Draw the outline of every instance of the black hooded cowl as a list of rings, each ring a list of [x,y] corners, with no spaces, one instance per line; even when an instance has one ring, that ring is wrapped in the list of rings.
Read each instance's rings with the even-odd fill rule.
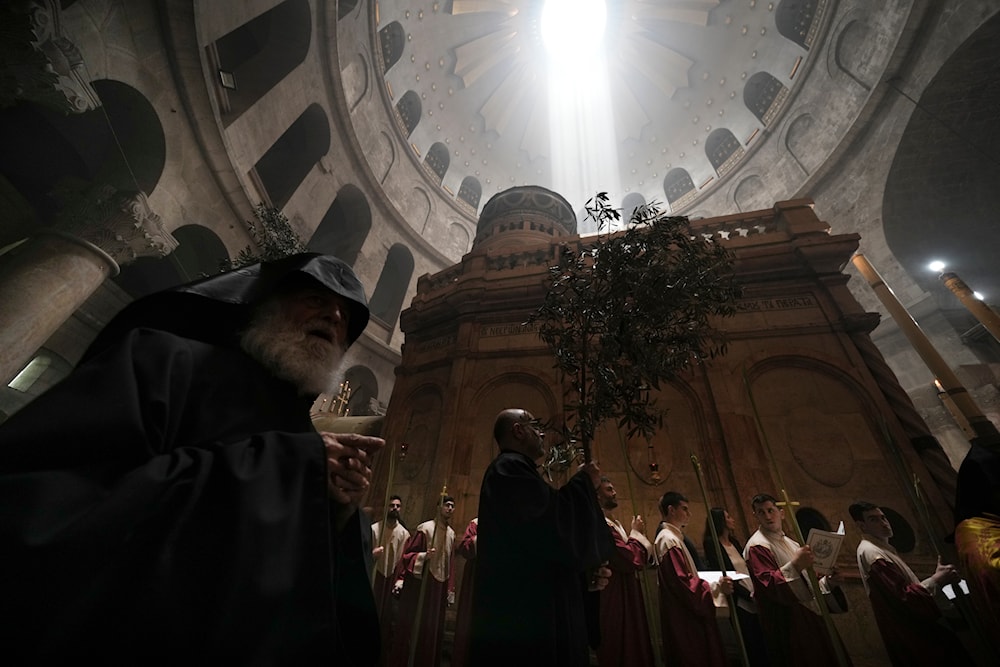
[[[340,533],[332,526],[324,447],[309,418],[310,401],[242,352],[236,342],[255,304],[295,280],[314,280],[351,301],[350,342],[358,337],[369,319],[363,289],[349,267],[335,258],[310,254],[250,267],[137,300],[112,321],[71,376],[0,426],[0,645],[9,664],[43,664],[94,659],[103,664],[173,664],[214,661],[244,665],[294,664],[322,659],[340,665],[372,665],[378,660],[378,624],[363,558],[363,523],[358,512]]]

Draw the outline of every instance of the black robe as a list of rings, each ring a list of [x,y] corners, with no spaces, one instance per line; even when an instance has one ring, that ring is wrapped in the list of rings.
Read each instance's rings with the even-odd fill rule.
[[[333,527],[328,497],[324,446],[309,419],[310,402],[239,350],[203,343],[156,330],[137,329],[80,366],[72,375],[0,426],[0,638],[4,659],[34,663],[95,658],[103,664],[163,664],[211,660],[243,665],[293,664],[309,659],[328,659],[339,665],[375,663],[378,649],[377,620],[363,560],[362,535],[368,528],[357,514],[339,534]]]
[[[580,471],[557,491],[543,480],[531,459],[519,453],[504,450],[488,467],[481,486],[477,547],[478,555],[472,610],[469,664],[478,667],[521,665],[582,666],[589,664],[588,631],[585,606],[596,610],[596,595],[586,593],[586,572],[610,558],[613,543],[589,477]]]

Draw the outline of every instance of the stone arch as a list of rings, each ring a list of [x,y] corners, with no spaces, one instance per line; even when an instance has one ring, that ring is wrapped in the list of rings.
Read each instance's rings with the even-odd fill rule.
[[[179,244],[172,252],[164,257],[138,257],[131,263],[122,267],[120,274],[112,280],[136,299],[143,296],[204,277],[218,273],[223,261],[230,258],[227,248],[214,231],[201,225],[191,224],[177,228],[172,234]]]
[[[277,208],[283,208],[314,165],[328,152],[330,145],[330,129],[326,113],[320,105],[314,103],[309,106],[275,142],[256,163],[255,169],[270,198],[271,204]]]
[[[748,79],[743,91],[743,100],[748,109],[755,115],[762,124],[767,125],[772,121],[788,92],[787,88],[775,77],[767,72],[757,72]]]
[[[360,0],[339,0],[337,4],[337,17],[339,21],[344,18],[349,14],[358,6]]]
[[[929,247],[946,260],[969,286],[995,300],[1000,293],[1000,273],[997,269],[995,244],[981,240],[996,238],[997,225],[994,211],[1000,210],[1000,165],[995,156],[1000,155],[1000,134],[996,130],[996,110],[1000,104],[1000,87],[983,83],[1000,81],[1000,12],[985,21],[943,64],[924,89],[902,135],[886,179],[882,203],[882,227],[888,249],[920,289],[935,293],[943,289],[936,273],[926,270]],[[974,91],[957,104],[954,91]]]
[[[839,33],[835,36],[830,53],[832,65],[843,74],[866,90],[871,90],[873,83],[878,79],[878,74],[871,69],[879,64],[874,56],[877,49],[872,36],[872,30],[868,24],[856,19],[847,23]]]
[[[409,137],[419,122],[422,111],[422,107],[419,96],[412,90],[408,90],[400,99],[396,105],[396,110],[399,118],[402,123],[405,136]]]
[[[341,79],[349,110],[353,112],[368,93],[370,85],[367,61],[364,54],[355,54],[347,63],[342,70]]]
[[[802,113],[791,121],[788,126],[784,141],[786,149],[805,174],[809,174],[823,156],[819,150],[809,150],[811,145],[815,148],[812,131],[815,125],[815,118],[809,113]]]
[[[384,265],[369,304],[371,315],[378,319],[391,329],[395,326],[398,317],[411,280],[414,266],[414,260],[411,252],[405,245],[397,243],[390,248]]]
[[[471,240],[471,235],[464,225],[457,223],[450,223],[448,235],[450,248],[454,251],[455,256],[460,257],[467,253],[470,248]]]
[[[377,378],[367,366],[357,365],[348,369],[344,374],[344,380],[349,383],[351,393],[347,406],[347,415],[352,416],[366,416],[376,414],[371,405],[372,400],[378,401],[379,390]]]
[[[398,21],[393,21],[379,30],[379,43],[381,48],[381,52],[383,68],[383,73],[388,72],[395,63],[401,58],[405,44],[405,36],[404,31],[401,25]]]
[[[712,166],[720,176],[728,172],[736,162],[729,159],[734,157],[738,158],[743,153],[743,148],[739,141],[728,128],[719,128],[711,132],[705,141],[705,152]]]
[[[224,87],[227,105],[222,114],[224,123],[228,125],[251,107],[304,60],[309,50],[312,32],[312,18],[308,0],[286,0],[220,38],[214,44],[220,71],[231,74],[236,88]]]
[[[782,0],[778,5],[775,15],[775,21],[779,34],[804,48],[809,49],[812,39],[810,35],[810,30],[814,21],[817,17],[819,0]]]
[[[739,211],[743,212],[746,211],[755,210],[757,205],[756,200],[765,190],[762,179],[756,175],[751,175],[741,180],[734,192],[734,201]]]
[[[308,250],[334,255],[353,267],[371,229],[372,219],[369,202],[360,189],[350,183],[342,187],[307,244]]]
[[[666,198],[668,202],[672,206],[679,203],[685,196],[695,192],[695,185],[689,173],[683,168],[678,167],[670,170],[664,178],[663,187]]]
[[[543,422],[557,425],[561,424],[562,414],[561,407],[547,382],[538,376],[539,369],[518,368],[509,370],[493,377],[480,387],[459,416],[460,430],[456,430],[456,437],[463,438],[470,444],[464,461],[456,461],[455,472],[473,475],[485,470],[498,451],[492,436],[494,421],[502,409],[519,408],[527,410]],[[555,433],[547,431],[547,437],[554,437]],[[478,498],[478,485],[474,490]]]
[[[438,185],[442,182],[450,164],[450,160],[448,148],[442,142],[435,142],[430,148],[424,158],[424,165],[436,178]]]
[[[367,156],[380,183],[384,182],[390,171],[395,163],[396,155],[396,150],[395,145],[387,132],[380,132],[376,140],[374,150]]]
[[[441,431],[443,407],[443,396],[440,387],[425,383],[416,388],[406,398],[402,405],[408,406],[407,427],[401,435],[401,446],[405,446],[405,454],[398,463],[400,489],[392,489],[403,496],[411,506],[417,504],[409,500],[415,496],[436,496],[432,491],[428,492],[425,487],[430,483],[429,474],[433,466]],[[407,482],[412,486],[406,487]]]
[[[0,112],[0,139],[4,148],[0,153],[0,172],[34,210],[38,220],[48,223],[59,213],[65,195],[92,185],[109,185],[121,191],[141,191],[148,194],[154,190],[162,174],[166,160],[166,140],[159,117],[147,98],[136,89],[120,81],[100,79],[90,83],[102,101],[102,108],[65,116],[34,104],[23,102]],[[22,237],[31,230],[15,230]]]
[[[889,538],[889,543],[901,553],[908,553],[913,551],[916,546],[916,534],[912,524],[900,513],[893,508],[883,505],[879,505],[879,507],[887,517],[893,529],[893,537]]]
[[[846,370],[824,358],[816,358],[808,352],[801,355],[794,350],[789,353],[765,358],[752,365],[747,373],[760,417],[763,431],[767,433],[773,456],[782,463],[782,474],[786,484],[813,500],[815,509],[825,513],[842,509],[842,497],[862,495],[868,481],[880,475],[888,477],[897,474],[889,459],[871,458],[873,452],[881,453],[884,442],[873,398]]]
[[[458,199],[466,203],[475,210],[478,210],[479,204],[481,200],[482,192],[482,186],[478,179],[473,176],[466,176],[463,180],[460,186],[458,194]]]
[[[622,221],[626,223],[630,221],[635,211],[646,204],[646,200],[644,196],[636,191],[628,194],[623,198],[621,206],[622,208]]]
[[[802,506],[796,510],[795,517],[804,536],[808,536],[809,531],[814,528],[818,530],[828,531],[832,531],[831,525],[828,519],[822,512],[815,508],[806,506]]]
[[[432,208],[431,198],[423,187],[414,187],[406,194],[404,205],[407,220],[412,227],[422,233],[426,231]]]

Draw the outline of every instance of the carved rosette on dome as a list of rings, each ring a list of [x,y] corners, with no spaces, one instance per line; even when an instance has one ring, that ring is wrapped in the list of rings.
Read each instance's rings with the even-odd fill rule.
[[[577,218],[567,200],[557,193],[539,186],[517,186],[496,194],[484,206],[477,225],[477,234],[473,245],[473,249],[494,249],[513,248],[550,241],[554,238],[577,235]]]
[[[140,256],[163,257],[179,246],[177,240],[165,230],[161,219],[150,207],[146,195],[140,191],[122,192],[109,185],[90,187],[73,201],[67,203],[53,228],[80,238],[96,246],[105,252],[120,265],[129,264]]]

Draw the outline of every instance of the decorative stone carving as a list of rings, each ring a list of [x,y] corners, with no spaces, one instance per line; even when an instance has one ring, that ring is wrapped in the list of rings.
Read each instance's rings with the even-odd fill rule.
[[[94,244],[106,252],[120,265],[128,264],[141,256],[163,257],[178,246],[177,240],[165,230],[161,218],[150,209],[146,195],[140,191],[132,192],[122,192],[109,185],[96,185],[77,193],[68,201],[57,219],[55,228],[59,231],[73,235]]]
[[[29,19],[30,29],[35,39],[31,43],[32,48],[44,56],[44,69],[58,77],[53,83],[51,77],[40,78],[38,72],[23,71],[23,75],[37,84],[45,80],[48,85],[41,87],[34,85],[20,87],[18,98],[58,107],[63,111],[80,113],[97,108],[101,103],[86,74],[86,67],[80,50],[61,32],[61,4],[54,0],[21,0],[12,10],[27,15]],[[32,63],[32,68],[40,63]]]

